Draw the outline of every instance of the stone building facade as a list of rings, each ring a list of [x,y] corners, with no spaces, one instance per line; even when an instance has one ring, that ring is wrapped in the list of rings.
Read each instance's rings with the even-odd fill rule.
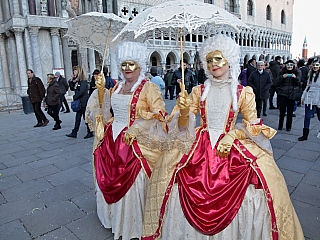
[[[67,25],[65,21],[73,17],[90,11],[107,12],[112,12],[124,18],[131,19],[150,6],[164,2],[164,0],[1,0],[0,5],[0,89],[7,88],[21,94],[25,93],[27,84],[26,69],[34,69],[35,74],[45,82],[46,74],[62,68],[67,79],[71,77],[72,66],[81,64],[89,75],[95,68],[101,65],[101,55],[93,50],[80,48],[77,44],[66,37]],[[241,47],[241,64],[244,65],[251,57],[258,58],[263,51],[265,59],[269,61],[279,54],[285,60],[291,58],[290,49],[292,33],[293,13],[293,0],[205,0],[204,2],[211,3],[230,11],[256,31],[249,33],[245,31],[230,34]],[[149,66],[157,66],[161,72],[168,65],[174,68],[178,66],[180,59],[179,43],[175,40],[169,39],[162,36],[161,37],[148,40]],[[184,58],[188,59],[193,64],[196,59],[197,48],[200,48],[204,39],[202,35],[185,36]],[[112,77],[117,78],[117,71],[111,69]]]

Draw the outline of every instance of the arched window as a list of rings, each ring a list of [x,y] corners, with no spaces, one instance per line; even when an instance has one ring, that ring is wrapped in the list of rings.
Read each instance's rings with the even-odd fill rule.
[[[270,5],[267,5],[266,12],[266,20],[271,20],[271,9]]]
[[[281,24],[286,24],[286,19],[284,10],[282,10],[281,13]]]
[[[235,11],[235,5],[234,0],[229,0],[229,12],[230,12],[234,13]]]
[[[204,0],[204,3],[213,4],[214,4],[213,1],[214,0]]]
[[[249,16],[253,16],[253,4],[252,0],[248,0],[247,3],[247,15]]]

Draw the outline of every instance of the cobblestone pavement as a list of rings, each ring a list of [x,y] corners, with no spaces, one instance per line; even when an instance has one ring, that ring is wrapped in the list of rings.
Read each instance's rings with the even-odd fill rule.
[[[74,123],[75,113],[61,113],[62,129],[57,131],[51,130],[54,124],[52,118],[47,127],[35,128],[36,120],[34,114],[24,114],[21,109],[10,113],[4,112],[0,113],[0,213],[0,239],[13,240],[38,239],[78,239],[85,240],[114,239],[110,229],[103,229],[96,215],[96,206],[93,185],[91,157],[93,139],[82,139],[86,134],[86,127],[82,121],[77,139],[68,139],[65,135],[71,132]],[[312,119],[309,139],[299,143],[297,139],[302,133],[304,108],[298,107],[291,132],[281,131],[271,141],[273,147],[275,159],[286,180],[292,200],[302,225],[306,239],[320,239],[320,139],[316,138],[320,125],[316,118]],[[278,110],[267,110],[268,116],[263,119],[265,124],[277,128]],[[166,100],[167,108],[171,109],[175,102],[174,100]]]

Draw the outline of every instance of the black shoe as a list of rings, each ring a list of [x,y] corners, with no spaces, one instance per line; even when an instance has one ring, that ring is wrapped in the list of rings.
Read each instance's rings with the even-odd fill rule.
[[[70,113],[70,110],[66,110],[66,111],[63,112],[65,113]]]
[[[278,130],[283,130],[283,128],[282,127],[278,127]]]
[[[61,108],[60,112],[64,112],[66,110],[63,108]]]
[[[311,118],[314,118],[315,117],[313,113],[311,116]]]
[[[165,97],[165,99],[168,99],[168,97]]]
[[[76,138],[77,138],[77,134],[71,133],[70,134],[66,134],[67,137]]]
[[[61,126],[59,125],[55,126],[54,126],[52,130],[56,130],[61,129]]]
[[[34,125],[35,129],[37,127],[39,127],[43,126],[43,123],[36,123],[38,124]]]
[[[276,107],[272,106],[270,106],[269,109],[278,109]]]
[[[290,132],[292,130],[290,128],[286,128],[286,131]]]
[[[263,113],[263,116],[267,116],[267,114],[265,113]]]
[[[296,117],[296,114],[293,114],[292,117]]]
[[[93,137],[93,132],[91,132],[87,133],[87,135],[83,138],[86,139]]]

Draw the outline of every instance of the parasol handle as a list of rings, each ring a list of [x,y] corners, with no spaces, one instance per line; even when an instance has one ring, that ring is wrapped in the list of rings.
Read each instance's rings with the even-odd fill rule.
[[[105,59],[108,46],[108,43],[110,35],[110,31],[112,23],[112,21],[110,21],[109,25],[108,32],[106,40],[106,45],[104,50],[103,59],[101,72],[102,74],[103,70]]]
[[[182,79],[181,79],[182,81],[180,87],[181,88],[181,92],[182,92],[185,90],[185,86],[184,82],[185,84],[184,78],[185,80],[184,75],[184,68],[183,53],[183,47],[182,40],[183,42],[182,35],[182,26],[180,29],[180,46],[181,62]]]

